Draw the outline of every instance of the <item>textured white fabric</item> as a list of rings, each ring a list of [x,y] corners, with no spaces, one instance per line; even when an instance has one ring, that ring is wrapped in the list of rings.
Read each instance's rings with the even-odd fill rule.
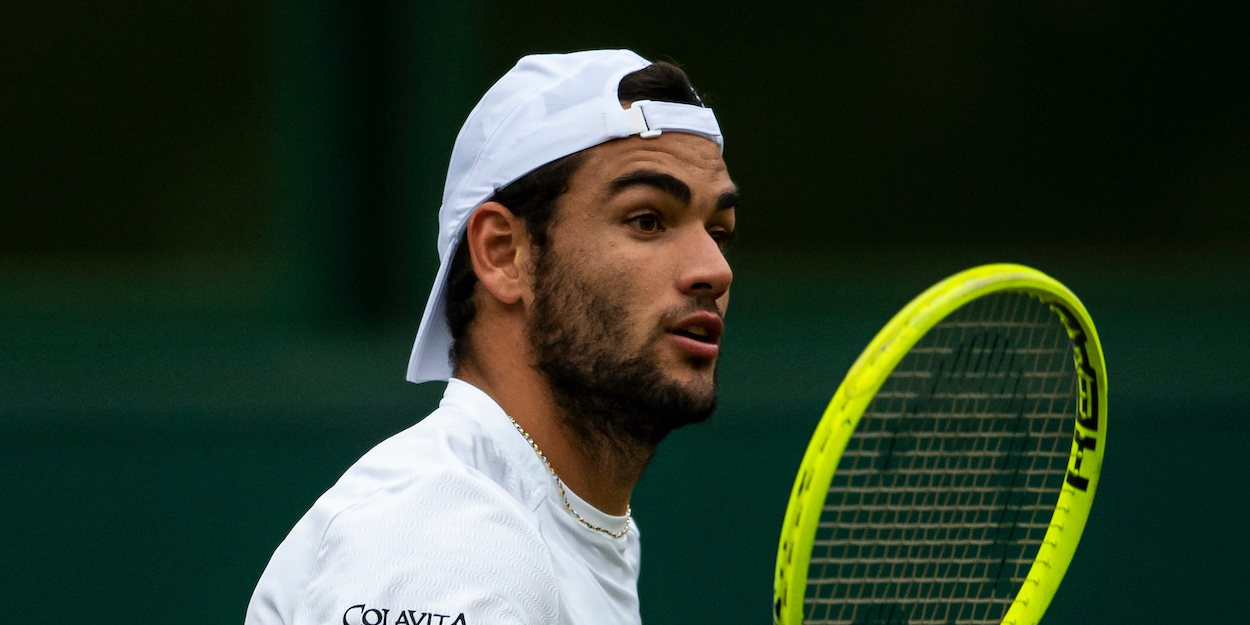
[[[724,146],[722,134],[712,109],[687,104],[639,101],[646,126],[630,125],[631,114],[622,107],[616,92],[623,76],[651,65],[649,61],[629,50],[594,50],[562,54],[526,55],[490,88],[468,116],[454,143],[439,214],[438,252],[441,263],[417,332],[406,378],[413,382],[449,379],[452,369],[448,354],[452,341],[445,317],[445,282],[455,250],[471,213],[499,189],[547,163],[606,142],[650,130],[694,133]]]
[[[639,625],[637,589],[640,547],[637,525],[619,540],[585,527],[569,514],[548,470],[501,409],[487,394],[465,382],[452,378],[438,409],[418,424],[386,440],[363,456],[301,519],[273,555],[248,605],[246,625],[469,625],[488,624]],[[573,507],[590,521],[605,527],[622,527],[625,518],[603,514],[569,492]]]

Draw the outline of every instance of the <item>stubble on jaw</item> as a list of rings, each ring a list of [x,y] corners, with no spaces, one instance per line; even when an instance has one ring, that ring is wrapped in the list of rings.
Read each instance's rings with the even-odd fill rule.
[[[629,315],[626,294],[614,290],[610,281],[588,279],[580,274],[581,268],[560,258],[549,247],[536,250],[532,266],[535,295],[533,312],[526,325],[526,335],[535,354],[537,367],[546,379],[557,405],[561,424],[573,433],[581,452],[599,461],[621,462],[641,468],[650,460],[661,440],[674,429],[706,420],[717,406],[717,371],[714,363],[711,384],[702,389],[673,380],[662,370],[655,340],[631,349],[634,340],[631,323],[639,323]],[[692,300],[684,314],[707,308]]]

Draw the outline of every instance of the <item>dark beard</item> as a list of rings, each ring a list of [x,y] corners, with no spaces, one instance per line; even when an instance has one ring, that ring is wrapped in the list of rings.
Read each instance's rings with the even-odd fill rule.
[[[654,341],[632,354],[622,352],[630,342],[630,318],[624,305],[596,282],[581,279],[568,263],[559,262],[549,250],[539,250],[534,261],[535,289],[534,310],[525,330],[536,355],[538,369],[547,379],[559,409],[562,424],[576,435],[584,451],[597,458],[604,451],[633,456],[642,453],[648,460],[664,437],[674,429],[707,420],[717,406],[717,371],[714,364],[711,391],[702,393],[669,378],[661,371]],[[687,313],[715,307],[713,301],[702,307],[692,301]]]

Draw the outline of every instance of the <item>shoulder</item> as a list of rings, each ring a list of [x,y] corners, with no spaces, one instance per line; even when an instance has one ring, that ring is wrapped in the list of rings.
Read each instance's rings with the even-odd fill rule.
[[[455,471],[430,474],[405,492],[371,498],[339,514],[328,526],[315,558],[296,622],[340,622],[346,609],[358,605],[401,611],[450,615],[466,614],[468,622],[555,622],[558,617],[558,591],[550,553],[542,538],[533,515],[489,480],[475,479]]]
[[[314,623],[377,619],[367,610],[393,610],[390,623],[412,610],[406,620],[414,623],[422,614],[449,615],[445,625],[451,625],[458,614],[465,614],[466,623],[487,622],[511,623],[556,622],[559,606],[551,555],[541,536],[535,509],[540,502],[477,422],[459,411],[443,407],[413,427],[381,443],[352,466],[334,486],[321,497],[274,554],[249,608],[249,622]]]

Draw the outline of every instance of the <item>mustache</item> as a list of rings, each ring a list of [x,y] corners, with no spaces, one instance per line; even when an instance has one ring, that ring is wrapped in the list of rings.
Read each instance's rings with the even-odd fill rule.
[[[665,323],[671,323],[675,321],[683,319],[699,312],[709,312],[718,316],[723,323],[725,314],[720,308],[716,301],[702,298],[694,299],[683,305],[675,306],[667,309],[662,312],[660,316]]]

